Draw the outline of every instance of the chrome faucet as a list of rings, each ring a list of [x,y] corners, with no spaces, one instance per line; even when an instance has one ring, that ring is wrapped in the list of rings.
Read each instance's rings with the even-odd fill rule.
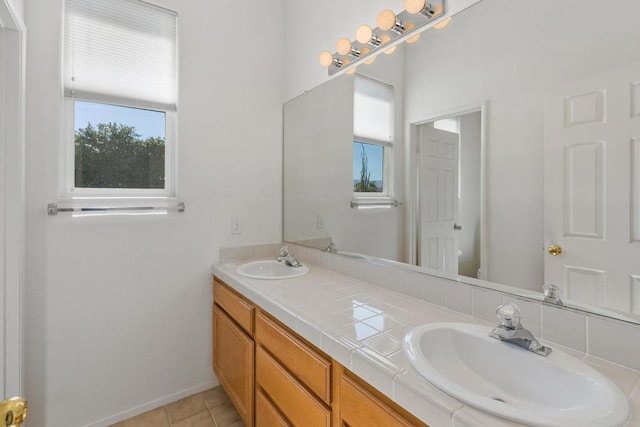
[[[551,352],[551,348],[543,345],[536,339],[530,331],[522,327],[520,320],[520,314],[517,305],[508,304],[499,306],[496,310],[496,316],[500,319],[501,323],[489,333],[489,336],[507,342],[515,344],[539,355],[546,356]]]
[[[279,256],[276,258],[278,262],[285,262],[286,266],[287,265],[295,268],[303,266],[302,265],[297,259],[295,259],[293,255],[288,252],[288,248],[289,247],[285,246],[279,249]]]
[[[563,306],[563,303],[559,295],[560,290],[557,286],[550,284],[543,286],[543,291],[544,295],[543,302],[544,302],[560,306]]]
[[[323,249],[324,252],[335,253],[339,252],[338,251],[337,248],[333,242],[330,242],[328,246]]]

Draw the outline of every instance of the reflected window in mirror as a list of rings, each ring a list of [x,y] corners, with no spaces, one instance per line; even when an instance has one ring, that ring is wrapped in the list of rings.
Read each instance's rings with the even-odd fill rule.
[[[353,146],[353,177],[354,193],[371,193],[372,196],[384,194],[386,182],[384,175],[385,161],[384,163],[385,147],[380,145],[366,143],[359,141],[354,141]]]
[[[360,198],[375,197],[390,197],[392,193],[389,166],[391,162],[394,132],[393,119],[393,87],[377,80],[357,75],[354,81],[354,127],[353,150],[353,185],[354,197]]]

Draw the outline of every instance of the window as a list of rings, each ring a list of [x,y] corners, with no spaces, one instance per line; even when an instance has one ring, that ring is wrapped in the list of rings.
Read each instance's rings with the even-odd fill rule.
[[[355,80],[354,101],[354,130],[353,153],[353,189],[355,197],[391,197],[390,175],[391,153],[393,143],[393,90],[392,86],[361,76],[356,76]]]
[[[175,125],[177,113],[177,17],[175,13],[139,0],[65,0],[64,62],[64,88],[67,117],[65,148],[65,162],[62,194],[68,196],[175,196]]]

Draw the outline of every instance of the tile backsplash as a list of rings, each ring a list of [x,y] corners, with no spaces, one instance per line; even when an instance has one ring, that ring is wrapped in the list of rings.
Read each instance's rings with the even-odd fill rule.
[[[354,259],[293,244],[288,244],[290,252],[300,260],[361,280],[471,316],[489,323],[496,323],[495,310],[499,304],[516,303],[520,309],[523,325],[544,340],[561,345],[582,354],[604,359],[640,371],[640,326],[591,314],[545,305],[490,289],[485,289],[443,278],[431,276],[404,269],[399,265],[383,265],[364,259]],[[220,249],[220,262],[224,263],[249,259],[276,256],[282,243]]]
[[[266,244],[247,246],[232,247],[220,248],[219,253],[219,262],[224,263],[253,259],[271,257],[277,257],[279,250],[283,245],[282,243],[273,243],[269,244]]]

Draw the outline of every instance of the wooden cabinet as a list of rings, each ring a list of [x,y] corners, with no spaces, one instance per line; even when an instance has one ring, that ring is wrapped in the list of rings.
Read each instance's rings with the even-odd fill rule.
[[[264,394],[259,388],[256,391],[256,427],[290,427],[291,425],[282,415],[280,412]]]
[[[263,312],[258,312],[256,319],[256,331],[255,336],[257,344],[265,349],[279,363],[295,376],[297,380],[323,402],[327,405],[331,405],[331,359],[322,355],[312,347],[299,338],[284,326],[269,317]]]
[[[395,426],[402,427],[425,426],[426,425],[400,408],[385,397],[376,392],[367,385],[344,370],[340,376],[340,400],[339,404],[341,425],[352,427],[366,426],[371,427],[380,427]]]
[[[214,295],[224,295],[223,300],[214,300],[213,309],[213,368],[227,394],[247,426],[253,426],[254,406],[254,373],[255,345],[251,336],[233,319],[229,316],[228,312],[245,313],[247,308],[253,314],[253,307],[219,283],[214,281]],[[217,302],[223,302],[222,306]]]
[[[339,364],[242,296],[238,294],[215,278],[214,284],[213,329],[213,367],[222,385],[247,426],[269,427],[273,426],[336,427],[402,427],[426,425]]]
[[[320,353],[284,326],[260,310],[256,315],[256,386],[258,390],[268,396],[277,412],[294,426],[325,427],[331,426],[331,360]]]

